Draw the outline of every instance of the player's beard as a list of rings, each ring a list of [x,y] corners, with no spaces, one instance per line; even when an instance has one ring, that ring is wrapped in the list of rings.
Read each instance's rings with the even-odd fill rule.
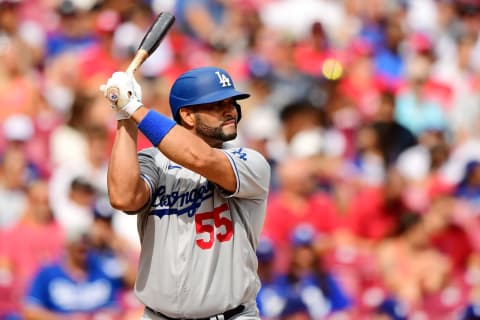
[[[236,123],[235,126],[235,130],[229,133],[224,130],[223,124],[217,127],[213,127],[209,126],[203,122],[198,114],[195,114],[196,122],[197,123],[196,130],[196,134],[201,137],[208,141],[212,141],[221,142],[229,141],[235,139],[237,136]],[[233,120],[231,119],[226,119],[225,121]]]

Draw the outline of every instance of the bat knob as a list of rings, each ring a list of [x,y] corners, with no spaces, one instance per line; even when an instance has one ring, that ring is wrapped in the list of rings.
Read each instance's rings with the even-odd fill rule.
[[[111,93],[109,96],[109,100],[112,102],[114,102],[118,101],[118,95],[115,93]]]
[[[110,88],[107,92],[107,97],[109,101],[113,104],[116,104],[119,99],[119,93],[117,88]]]

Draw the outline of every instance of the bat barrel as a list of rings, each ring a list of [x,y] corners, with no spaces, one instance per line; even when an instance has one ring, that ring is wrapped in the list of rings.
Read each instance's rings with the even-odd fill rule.
[[[171,14],[167,12],[161,12],[153,23],[150,27],[141,42],[139,46],[139,50],[142,49],[146,51],[148,55],[152,54],[157,48],[175,21],[175,17]]]
[[[127,68],[126,72],[133,74],[143,63],[157,48],[175,21],[175,17],[171,14],[167,12],[161,12],[156,18],[144,36],[134,57]],[[119,93],[118,88],[110,88],[107,92],[106,97],[112,104],[116,104],[119,98]]]

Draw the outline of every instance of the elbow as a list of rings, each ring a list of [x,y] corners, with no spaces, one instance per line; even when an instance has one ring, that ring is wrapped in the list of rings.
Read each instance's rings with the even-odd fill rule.
[[[127,203],[125,200],[118,197],[116,197],[110,196],[110,205],[115,209],[122,211],[126,211],[127,209]]]
[[[126,212],[130,211],[134,211],[140,209],[135,206],[135,198],[133,195],[125,194],[117,194],[113,192],[109,192],[109,195],[110,205],[115,209]]]
[[[135,182],[124,182],[120,183],[110,180],[108,184],[108,195],[111,206],[115,209],[126,212],[131,211],[136,211],[142,208],[147,202],[149,200],[150,194],[147,189],[146,186],[140,178]]]
[[[126,199],[122,197],[112,196],[110,193],[109,197],[110,201],[110,205],[115,209],[122,211],[125,211],[129,209],[127,207],[128,201],[124,200]]]

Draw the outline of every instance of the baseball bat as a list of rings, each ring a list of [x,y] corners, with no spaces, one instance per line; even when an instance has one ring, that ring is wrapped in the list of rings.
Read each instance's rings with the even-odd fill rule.
[[[137,50],[135,55],[127,68],[126,72],[134,73],[143,63],[157,48],[175,21],[175,17],[171,14],[167,12],[161,12],[156,18],[145,34]],[[117,103],[119,94],[117,88],[110,88],[107,92],[107,98],[113,103]]]

